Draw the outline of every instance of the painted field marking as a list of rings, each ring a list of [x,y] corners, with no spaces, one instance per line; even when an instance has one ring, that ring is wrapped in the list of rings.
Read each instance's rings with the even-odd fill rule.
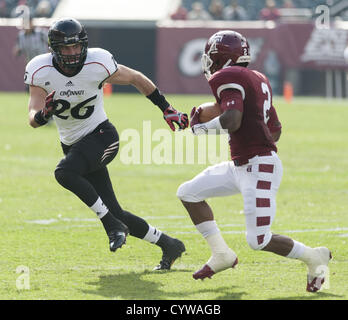
[[[66,222],[92,222],[100,220],[96,218],[61,218],[57,219],[51,219],[31,220],[24,221],[33,224],[45,225],[49,225],[54,223],[63,221]],[[337,228],[311,229],[301,229],[289,230],[277,231],[277,233],[302,233],[319,232],[323,232],[348,231],[348,227],[335,227]],[[227,231],[221,230],[221,234],[244,234],[246,230],[231,230]],[[170,233],[181,234],[195,234],[199,232],[195,230],[191,231],[179,231],[175,230]],[[243,227],[245,224],[222,224],[218,227]],[[195,227],[192,225],[178,225],[174,228],[190,229]],[[165,218],[176,219],[178,216],[169,216]],[[341,234],[338,236],[344,237],[348,237],[348,234]],[[87,225],[80,225],[81,228]],[[89,228],[91,225],[88,225]],[[162,228],[165,229],[165,227]]]

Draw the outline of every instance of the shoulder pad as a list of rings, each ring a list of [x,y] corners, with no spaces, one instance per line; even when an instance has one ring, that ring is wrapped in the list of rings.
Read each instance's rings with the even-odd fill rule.
[[[27,65],[25,70],[24,83],[30,85],[41,86],[51,67],[52,68],[53,66],[52,61],[52,57],[51,53],[47,53],[45,54],[39,55],[33,58]]]
[[[91,64],[95,63],[100,65],[104,68],[104,72],[106,77],[110,76],[112,74],[118,69],[116,60],[110,52],[104,49],[98,48],[89,48],[88,51],[87,57],[85,63],[85,65]]]

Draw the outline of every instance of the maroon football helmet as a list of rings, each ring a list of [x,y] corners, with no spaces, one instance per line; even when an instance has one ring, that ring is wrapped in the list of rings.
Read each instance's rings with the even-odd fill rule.
[[[216,33],[210,37],[205,47],[205,52],[202,56],[202,67],[205,75],[209,81],[210,76],[217,71],[228,66],[240,64],[248,65],[251,60],[250,53],[250,48],[248,42],[244,36],[237,32],[228,30],[224,30]]]

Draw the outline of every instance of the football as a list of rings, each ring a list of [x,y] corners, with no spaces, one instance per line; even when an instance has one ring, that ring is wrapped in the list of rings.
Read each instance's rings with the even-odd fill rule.
[[[201,113],[199,115],[199,121],[202,123],[207,122],[218,116],[222,114],[222,112],[220,108],[220,105],[216,102],[207,102],[202,104],[198,107],[201,107],[202,109]]]

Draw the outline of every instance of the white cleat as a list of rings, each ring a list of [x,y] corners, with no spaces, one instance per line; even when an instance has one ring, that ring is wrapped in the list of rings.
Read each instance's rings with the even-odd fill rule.
[[[205,265],[199,270],[192,275],[195,280],[200,279],[202,280],[206,278],[206,277],[210,278],[216,273],[220,272],[229,268],[233,268],[237,265],[238,261],[237,255],[235,254],[233,250],[229,249],[228,251],[221,253],[213,254]]]
[[[321,287],[324,282],[328,272],[328,266],[329,262],[332,257],[331,253],[329,249],[325,247],[318,247],[312,249],[312,256],[309,263],[307,263],[308,268],[307,281],[307,292],[317,292]]]

